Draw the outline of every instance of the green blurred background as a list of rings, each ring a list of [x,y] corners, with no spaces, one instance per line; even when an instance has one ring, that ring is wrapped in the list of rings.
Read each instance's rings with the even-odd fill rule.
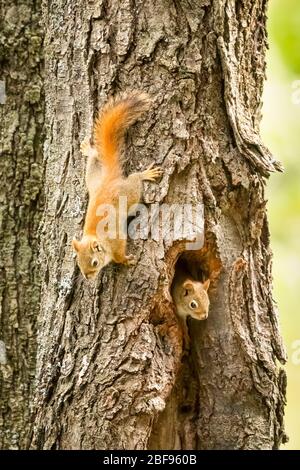
[[[285,167],[285,174],[273,174],[268,183],[268,210],[274,256],[273,265],[274,287],[274,297],[279,306],[282,331],[288,355],[288,362],[286,368],[288,376],[287,405],[285,423],[289,441],[282,449],[300,449],[300,317],[298,313],[298,307],[300,303],[300,246],[299,242],[300,226],[300,171],[299,148],[300,126],[300,0],[269,0],[268,28],[270,48],[267,55],[267,81],[265,85],[262,130],[263,140],[269,147],[277,159],[281,160]]]

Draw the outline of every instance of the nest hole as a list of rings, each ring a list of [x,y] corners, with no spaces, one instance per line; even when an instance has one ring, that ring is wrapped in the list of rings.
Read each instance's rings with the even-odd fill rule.
[[[183,271],[190,275],[192,279],[203,283],[208,279],[210,279],[210,290],[216,286],[217,280],[221,271],[222,265],[219,257],[217,253],[216,248],[212,242],[207,240],[204,245],[200,250],[182,251],[175,259],[173,265],[173,275],[171,283],[171,290],[177,272]]]

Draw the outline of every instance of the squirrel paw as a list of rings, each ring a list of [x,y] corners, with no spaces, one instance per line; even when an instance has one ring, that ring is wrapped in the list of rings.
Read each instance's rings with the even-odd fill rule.
[[[146,170],[142,172],[142,179],[145,180],[150,181],[154,181],[158,178],[162,176],[163,173],[160,167],[157,167],[153,168],[154,163],[152,163]]]
[[[88,136],[86,136],[83,141],[82,141],[80,146],[80,150],[83,156],[89,157],[92,156],[96,156],[97,154],[97,152],[95,148],[91,146],[90,141],[90,137]]]
[[[128,266],[132,266],[136,264],[136,260],[135,256],[131,254],[132,255],[128,255],[125,257],[125,261],[124,264]]]

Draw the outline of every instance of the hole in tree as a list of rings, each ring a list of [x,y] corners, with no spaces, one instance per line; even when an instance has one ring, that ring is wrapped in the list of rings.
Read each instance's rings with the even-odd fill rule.
[[[185,273],[192,279],[204,283],[208,278],[210,281],[209,294],[215,286],[221,270],[221,262],[216,252],[214,245],[211,241],[206,240],[202,249],[198,250],[185,251],[179,254],[174,263],[174,275],[171,284],[171,291],[172,293],[172,288],[177,275],[181,272]]]
[[[173,274],[170,288],[170,292],[176,313],[184,335],[184,343],[186,348],[189,349],[190,339],[190,328],[192,320],[206,320],[210,315],[211,311],[210,305],[216,290],[217,280],[221,270],[221,263],[213,240],[206,239],[203,247],[199,250],[184,251],[178,254],[174,258],[172,269]],[[202,285],[196,284],[200,282]]]

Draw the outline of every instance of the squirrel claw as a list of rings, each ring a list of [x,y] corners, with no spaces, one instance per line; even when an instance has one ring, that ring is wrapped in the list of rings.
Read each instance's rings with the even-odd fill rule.
[[[153,168],[154,163],[153,163],[142,173],[143,176],[143,180],[152,181],[154,181],[162,175],[163,173],[160,167],[157,167]]]

